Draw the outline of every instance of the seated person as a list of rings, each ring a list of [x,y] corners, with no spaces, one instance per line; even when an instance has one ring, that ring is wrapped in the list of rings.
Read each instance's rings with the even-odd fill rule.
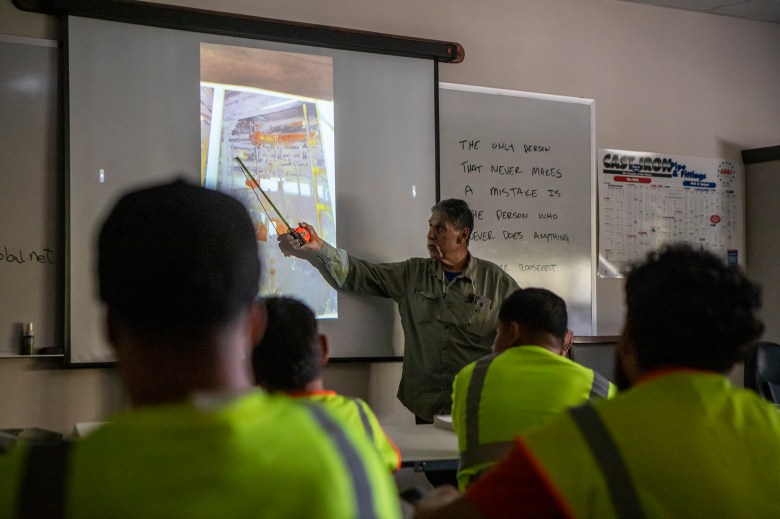
[[[100,230],[98,245],[99,294],[106,307],[106,332],[117,358],[119,371],[133,406],[67,449],[41,452],[36,446],[23,444],[0,457],[0,517],[34,515],[38,517],[399,517],[396,486],[370,444],[339,425],[319,409],[299,405],[289,399],[271,396],[254,388],[246,353],[262,334],[266,316],[254,303],[261,275],[253,224],[242,204],[227,195],[178,181],[137,191],[120,198]]]
[[[317,321],[311,309],[300,301],[286,297],[271,297],[264,300],[268,323],[265,335],[253,350],[252,363],[256,382],[268,391],[285,393],[297,398],[318,402],[323,405],[337,417],[352,428],[365,434],[375,446],[388,469],[393,472],[400,468],[400,454],[394,443],[385,435],[375,415],[366,403],[358,398],[345,396],[324,389],[322,371],[328,360],[328,337],[318,333]]]
[[[416,518],[576,517],[580,518],[655,517],[778,517],[778,490],[780,482],[780,412],[749,389],[735,388],[725,375],[762,333],[763,326],[757,315],[760,305],[759,289],[734,266],[728,266],[716,255],[684,245],[671,245],[649,255],[646,261],[630,270],[625,284],[627,313],[617,353],[616,383],[622,391],[612,399],[594,401],[561,414],[517,439],[511,453],[460,496],[452,486],[434,489],[420,502]]]
[[[504,300],[499,311],[493,353],[463,368],[456,376],[453,387],[452,423],[458,437],[460,456],[457,485],[463,489],[510,450],[513,438],[572,406],[580,405],[590,398],[614,396],[616,387],[601,375],[567,358],[572,336],[569,326],[565,301],[549,290],[538,288],[520,288]]]

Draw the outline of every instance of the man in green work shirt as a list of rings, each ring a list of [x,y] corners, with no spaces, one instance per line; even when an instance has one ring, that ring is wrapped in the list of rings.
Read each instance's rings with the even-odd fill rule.
[[[254,304],[261,270],[251,218],[239,202],[225,194],[179,181],[136,191],[121,198],[101,229],[98,245],[99,293],[106,306],[106,332],[118,360],[118,368],[133,406],[70,447],[65,444],[39,446],[20,444],[0,458],[0,517],[258,517],[291,518],[400,517],[396,486],[370,442],[346,429],[320,409],[266,393],[254,387],[247,358],[252,343],[260,339],[265,325],[265,313]]]
[[[391,298],[397,302],[405,338],[405,348],[402,377],[398,391],[398,398],[417,418],[418,422],[430,422],[435,414],[450,414],[452,384],[455,374],[465,365],[489,353],[495,334],[495,324],[501,302],[518,287],[517,282],[496,264],[474,257],[468,250],[469,240],[474,227],[473,215],[465,200],[447,199],[434,205],[428,222],[427,245],[429,258],[415,258],[393,263],[374,263],[354,257],[322,240],[311,225],[302,223],[311,235],[311,240],[302,246],[290,233],[279,236],[281,248],[314,251],[325,266],[332,281],[342,289],[359,293]]]

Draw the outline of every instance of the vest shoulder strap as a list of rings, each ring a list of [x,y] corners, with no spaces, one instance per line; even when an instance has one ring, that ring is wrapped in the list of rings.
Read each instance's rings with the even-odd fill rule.
[[[360,401],[356,398],[348,397],[351,402],[355,405],[358,411],[361,422],[364,429],[371,442],[375,442],[375,437],[374,430],[372,426],[368,416]]]
[[[610,382],[604,376],[597,372],[593,370],[593,375],[594,375],[589,395],[589,399],[600,398],[606,398],[609,396]]]
[[[479,424],[479,410],[483,387],[488,370],[491,364],[496,358],[497,354],[490,354],[476,361],[468,387],[466,397],[465,420],[466,435],[465,449],[475,449],[479,444],[480,439]]]
[[[568,410],[586,441],[597,464],[605,479],[613,506],[618,517],[622,519],[639,519],[645,517],[642,509],[631,478],[623,459],[615,443],[598,414],[589,402],[583,405]]]
[[[58,442],[36,443],[30,444],[21,484],[17,514],[19,518],[31,519],[36,518],[63,518],[65,514],[65,483],[69,457],[72,445],[71,441],[56,441]]]
[[[356,500],[356,517],[376,518],[373,490],[366,466],[360,455],[343,430],[327,413],[323,408],[313,403],[308,403],[307,406],[316,421],[334,442],[338,451],[341,455],[347,470],[351,478]]]

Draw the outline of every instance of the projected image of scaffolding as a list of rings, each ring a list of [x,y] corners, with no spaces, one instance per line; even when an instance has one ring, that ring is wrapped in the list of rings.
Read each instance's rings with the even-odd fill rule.
[[[264,270],[260,288],[263,295],[291,295],[305,301],[319,317],[337,317],[337,293],[307,261],[282,255],[277,244],[277,235],[288,231],[287,224],[294,227],[303,220],[314,226],[320,236],[331,244],[336,243],[334,152],[334,133],[331,58],[272,51],[205,44],[201,46],[201,123],[202,179],[205,186],[229,193],[244,203],[253,219]],[[248,179],[234,157],[240,157],[254,178]],[[259,191],[258,187],[272,200],[271,205]]]

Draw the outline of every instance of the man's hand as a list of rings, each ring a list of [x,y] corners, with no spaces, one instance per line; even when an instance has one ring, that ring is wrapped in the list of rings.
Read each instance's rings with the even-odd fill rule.
[[[301,251],[312,251],[316,253],[322,248],[324,241],[318,235],[314,228],[308,223],[302,222],[298,224],[307,230],[311,238],[309,242],[302,244],[297,238],[288,232],[278,235],[277,239],[280,249],[285,256],[294,255]]]

